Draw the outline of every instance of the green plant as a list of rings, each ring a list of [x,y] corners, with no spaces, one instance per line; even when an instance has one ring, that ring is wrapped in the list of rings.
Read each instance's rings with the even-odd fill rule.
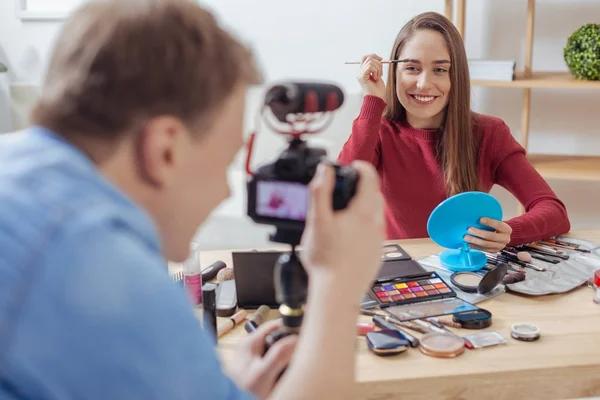
[[[593,24],[589,23],[582,26],[573,33],[568,39],[564,51],[564,59],[572,75],[578,79],[585,80],[600,80],[600,24]]]
[[[8,71],[8,69],[4,64],[0,62],[0,73],[4,73]]]

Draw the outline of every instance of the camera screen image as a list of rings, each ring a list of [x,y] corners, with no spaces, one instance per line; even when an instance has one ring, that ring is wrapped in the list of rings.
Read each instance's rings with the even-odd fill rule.
[[[300,183],[279,181],[259,181],[257,184],[256,197],[256,212],[259,216],[300,221],[304,221],[306,217],[308,198],[308,189],[306,185]]]

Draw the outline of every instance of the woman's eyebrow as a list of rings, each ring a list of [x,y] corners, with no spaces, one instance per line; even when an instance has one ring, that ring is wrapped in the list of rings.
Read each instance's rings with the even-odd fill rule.
[[[397,61],[397,62],[404,63],[414,63],[421,64],[420,60],[407,58],[406,59],[402,59]],[[442,60],[436,60],[432,63],[437,64],[450,64],[452,63],[448,60],[440,59]]]

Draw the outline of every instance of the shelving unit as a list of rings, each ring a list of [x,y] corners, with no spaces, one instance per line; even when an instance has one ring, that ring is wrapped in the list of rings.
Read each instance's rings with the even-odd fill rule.
[[[523,90],[521,133],[521,145],[528,151],[531,110],[531,95],[532,89],[544,88],[551,89],[600,89],[600,81],[585,81],[576,79],[568,73],[548,71],[532,71],[532,65],[536,0],[527,0],[527,13],[525,55],[524,69],[516,73],[515,81],[497,81],[475,80],[471,81],[472,86],[479,86],[505,88],[515,88]],[[600,155],[596,156],[533,154],[528,154],[528,158],[537,171],[547,180],[551,179],[600,182]],[[445,0],[445,16],[453,21],[464,39],[465,37],[466,0]],[[518,211],[520,215],[524,210],[521,204]]]

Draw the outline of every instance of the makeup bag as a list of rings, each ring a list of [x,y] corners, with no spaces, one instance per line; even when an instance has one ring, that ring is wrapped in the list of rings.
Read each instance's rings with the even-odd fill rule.
[[[587,283],[592,278],[595,271],[600,270],[600,244],[581,239],[568,238],[568,241],[580,245],[582,249],[590,250],[590,254],[571,250],[564,250],[564,252],[569,255],[569,260],[564,260],[556,264],[549,263],[538,260],[534,260],[536,265],[545,267],[548,271],[540,272],[528,269],[526,273],[526,280],[517,283],[506,285],[507,290],[529,295],[543,295],[557,293],[565,293]]]

